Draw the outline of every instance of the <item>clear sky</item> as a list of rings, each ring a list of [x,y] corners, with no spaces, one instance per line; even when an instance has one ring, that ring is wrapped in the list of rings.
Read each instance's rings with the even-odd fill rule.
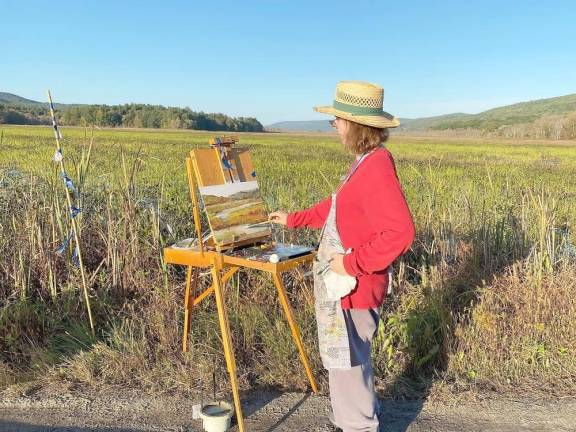
[[[294,0],[180,1],[78,0],[72,1],[0,0],[0,90],[43,101],[48,87],[57,102],[117,104],[133,102],[188,107],[196,111],[221,112],[235,116],[256,116],[264,125],[283,120],[307,120],[328,118],[311,110],[312,105],[330,104],[338,80],[355,79],[380,83],[385,89],[385,109],[398,117],[420,117],[456,112],[475,112],[515,102],[576,93],[576,1],[482,1],[306,1]]]

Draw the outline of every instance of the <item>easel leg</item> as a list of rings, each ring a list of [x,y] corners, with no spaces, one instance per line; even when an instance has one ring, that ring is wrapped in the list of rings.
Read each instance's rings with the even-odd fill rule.
[[[313,392],[317,394],[317,386],[309,364],[307,356],[303,345],[298,327],[295,321],[291,307],[288,300],[284,286],[279,273],[272,273],[273,278],[278,291],[279,297],[291,330],[293,338],[298,348],[302,362],[305,368]]]
[[[183,352],[188,352],[188,339],[190,328],[190,315],[193,304],[191,296],[191,290],[193,271],[193,266],[188,266],[186,283],[186,287],[184,297],[184,326],[183,337],[182,342]],[[196,282],[194,279],[194,283]]]
[[[211,270],[213,281],[214,291],[217,305],[219,321],[222,335],[222,339],[226,361],[231,383],[233,393],[235,409],[239,430],[240,432],[244,432],[243,413],[242,415],[236,372],[236,366],[229,326],[223,292],[223,288],[218,268],[214,265]]]

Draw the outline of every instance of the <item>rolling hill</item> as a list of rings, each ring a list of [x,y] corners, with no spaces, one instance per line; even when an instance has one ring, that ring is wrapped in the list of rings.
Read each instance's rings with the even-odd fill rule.
[[[470,129],[491,132],[505,126],[528,125],[544,117],[557,116],[567,116],[571,113],[576,113],[576,93],[564,96],[523,102],[491,109],[477,114],[455,113],[437,116],[411,119],[403,118],[397,131],[455,130]],[[48,123],[47,103],[29,99],[7,92],[0,92],[0,110],[4,107],[3,121],[0,117],[0,123],[33,124]],[[265,127],[269,131],[310,132],[332,132],[328,120],[314,120],[312,121],[287,121],[274,123]],[[113,107],[72,104],[56,104],[56,107],[64,111],[71,109],[80,110],[108,110]],[[143,106],[148,109],[166,110],[160,106]],[[93,123],[89,117],[86,123]],[[238,119],[241,123],[245,119]],[[193,125],[187,128],[195,128]],[[208,129],[219,129],[214,127]]]
[[[0,92],[0,104],[6,105],[7,107],[16,109],[19,108],[48,108],[48,104],[47,100],[42,102],[29,99],[22,97],[18,95],[6,92]],[[71,107],[82,106],[78,104],[68,104],[54,103],[55,108],[62,109],[66,109]]]
[[[397,130],[402,131],[414,131],[460,129],[475,129],[487,131],[492,131],[502,126],[531,123],[543,117],[555,115],[566,115],[576,111],[576,93],[564,96],[528,101],[491,109],[477,114],[455,113],[437,116],[411,119],[401,118],[401,125]],[[266,127],[267,130],[302,131],[314,132],[318,131],[326,132],[331,130],[328,121],[287,121],[272,124]]]
[[[576,93],[564,96],[537,100],[519,103],[492,109],[473,115],[455,115],[455,117],[448,119],[436,119],[429,128],[437,130],[470,128],[490,131],[494,130],[501,126],[531,123],[545,116],[560,115],[565,115],[576,111]]]
[[[40,105],[43,103],[36,101],[32,100],[10,93],[4,92],[0,92],[0,103],[11,105]]]

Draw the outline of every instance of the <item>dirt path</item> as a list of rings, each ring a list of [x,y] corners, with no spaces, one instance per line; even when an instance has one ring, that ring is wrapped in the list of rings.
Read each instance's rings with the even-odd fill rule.
[[[124,391],[84,394],[64,392],[57,396],[43,390],[16,397],[4,396],[0,401],[0,432],[95,432],[114,431],[118,432],[139,431],[202,431],[200,423],[192,419],[192,407],[196,401],[186,398],[171,396],[150,396]],[[531,431],[553,432],[576,431],[576,399],[566,399],[551,401],[520,399],[491,399],[480,402],[463,402],[451,405],[436,403],[412,401],[408,402],[383,401],[382,432],[421,432],[425,431],[458,432],[484,431],[488,432]],[[329,411],[329,400],[325,397],[294,393],[259,392],[243,396],[243,408],[246,418],[246,431],[296,431],[327,432],[331,430],[327,425],[326,417]]]

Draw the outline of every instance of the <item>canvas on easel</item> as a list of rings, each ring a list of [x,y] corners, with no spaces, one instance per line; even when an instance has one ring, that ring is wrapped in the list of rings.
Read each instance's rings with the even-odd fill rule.
[[[259,192],[258,183],[255,181],[229,183],[218,185],[207,186],[199,188],[200,193],[212,232],[215,243],[220,246],[229,245],[253,239],[261,239],[270,237],[271,231],[270,225],[266,223],[268,218]]]
[[[270,241],[272,232],[259,188],[249,152],[244,149],[226,148],[192,149],[191,157],[200,196],[208,219],[214,242],[218,250],[224,250],[241,244],[252,243],[260,241]]]
[[[312,261],[314,256],[313,249],[308,247],[275,243],[272,238],[272,232],[257,185],[256,176],[248,150],[231,148],[237,139],[222,140],[218,138],[212,142],[212,148],[194,149],[186,162],[197,239],[185,240],[164,249],[164,262],[168,264],[184,265],[188,267],[184,297],[184,314],[183,351],[187,351],[192,308],[211,295],[215,298],[225,358],[230,379],[239,431],[244,432],[244,424],[236,371],[236,364],[227,314],[224,287],[227,281],[240,269],[252,269],[270,274],[277,290],[280,304],[288,322],[291,332],[313,392],[317,392],[317,387],[287,293],[281,278],[282,273]],[[211,286],[200,293],[196,293],[199,268],[209,268],[213,280]],[[202,236],[200,200],[202,201],[211,229],[210,237]]]

